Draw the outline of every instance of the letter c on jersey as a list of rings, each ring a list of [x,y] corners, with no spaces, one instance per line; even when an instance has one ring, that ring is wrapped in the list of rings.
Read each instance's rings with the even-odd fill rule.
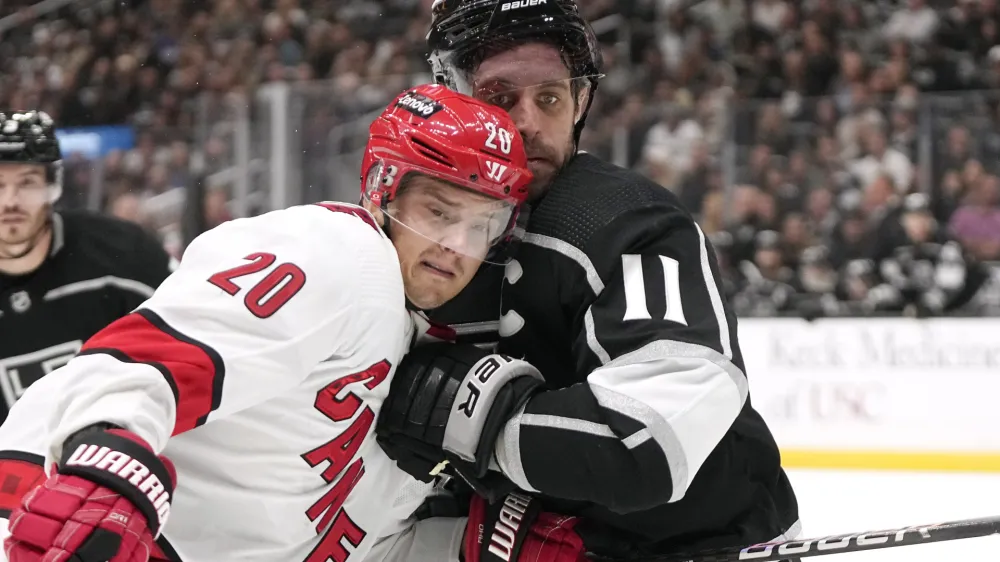
[[[500,319],[498,332],[500,337],[510,337],[518,333],[525,326],[525,320],[515,311],[509,310]],[[513,259],[505,266],[505,281],[512,285],[516,284],[522,277],[524,273],[523,267],[517,259]]]

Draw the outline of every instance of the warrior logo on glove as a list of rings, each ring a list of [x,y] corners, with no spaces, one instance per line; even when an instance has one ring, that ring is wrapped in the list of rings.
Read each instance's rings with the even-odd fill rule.
[[[66,441],[62,458],[46,483],[26,494],[9,518],[10,536],[4,546],[8,562],[72,561],[77,562],[142,562],[149,559],[155,541],[167,520],[176,479],[174,467],[169,460],[154,453],[148,443],[129,431],[101,426],[93,426],[77,433]]]
[[[170,493],[158,476],[150,471],[142,462],[122,452],[113,450],[106,446],[84,443],[79,445],[66,462],[67,467],[92,467],[96,469],[105,471],[122,478],[145,494],[156,510],[158,523],[161,530],[165,524],[170,514]]]
[[[576,531],[577,518],[542,511],[538,501],[522,493],[514,492],[492,505],[478,495],[472,499],[464,540],[465,562],[587,562],[586,551],[582,539]]]

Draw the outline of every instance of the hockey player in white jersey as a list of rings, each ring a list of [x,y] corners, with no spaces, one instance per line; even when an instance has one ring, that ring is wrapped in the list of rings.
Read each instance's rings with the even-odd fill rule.
[[[503,111],[437,86],[422,86],[401,94],[373,124],[362,171],[364,207],[329,203],[301,206],[226,223],[196,238],[187,250],[178,270],[138,309],[88,340],[78,357],[29,388],[0,429],[0,507],[8,562],[142,562],[150,559],[191,562],[316,562],[361,560],[384,538],[399,533],[431,488],[409,476],[386,457],[374,440],[373,426],[395,365],[416,339],[434,332],[416,311],[436,307],[455,296],[512,231],[531,176],[519,133]]]

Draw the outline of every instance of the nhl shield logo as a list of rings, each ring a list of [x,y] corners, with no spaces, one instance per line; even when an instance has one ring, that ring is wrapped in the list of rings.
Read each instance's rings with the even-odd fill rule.
[[[25,313],[31,306],[31,302],[29,294],[25,291],[20,291],[13,293],[10,297],[10,303],[13,311],[17,313]]]

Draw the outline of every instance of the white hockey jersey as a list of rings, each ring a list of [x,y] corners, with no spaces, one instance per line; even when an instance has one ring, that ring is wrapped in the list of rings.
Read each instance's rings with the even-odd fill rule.
[[[198,237],[188,248],[180,266],[137,311],[106,328],[87,343],[79,356],[30,387],[0,429],[0,476],[6,477],[0,503],[5,518],[19,495],[41,479],[40,466],[60,457],[60,445],[70,434],[97,422],[110,422],[134,431],[175,463],[179,476],[170,517],[160,543],[164,559],[188,562],[336,562],[409,558],[397,551],[421,542],[420,533],[406,520],[432,490],[396,467],[375,442],[373,428],[393,370],[415,337],[415,325],[406,309],[396,250],[364,209],[349,204],[306,205],[224,224]],[[441,544],[429,546],[437,560],[455,559],[441,550],[457,552],[461,521],[437,522]]]

